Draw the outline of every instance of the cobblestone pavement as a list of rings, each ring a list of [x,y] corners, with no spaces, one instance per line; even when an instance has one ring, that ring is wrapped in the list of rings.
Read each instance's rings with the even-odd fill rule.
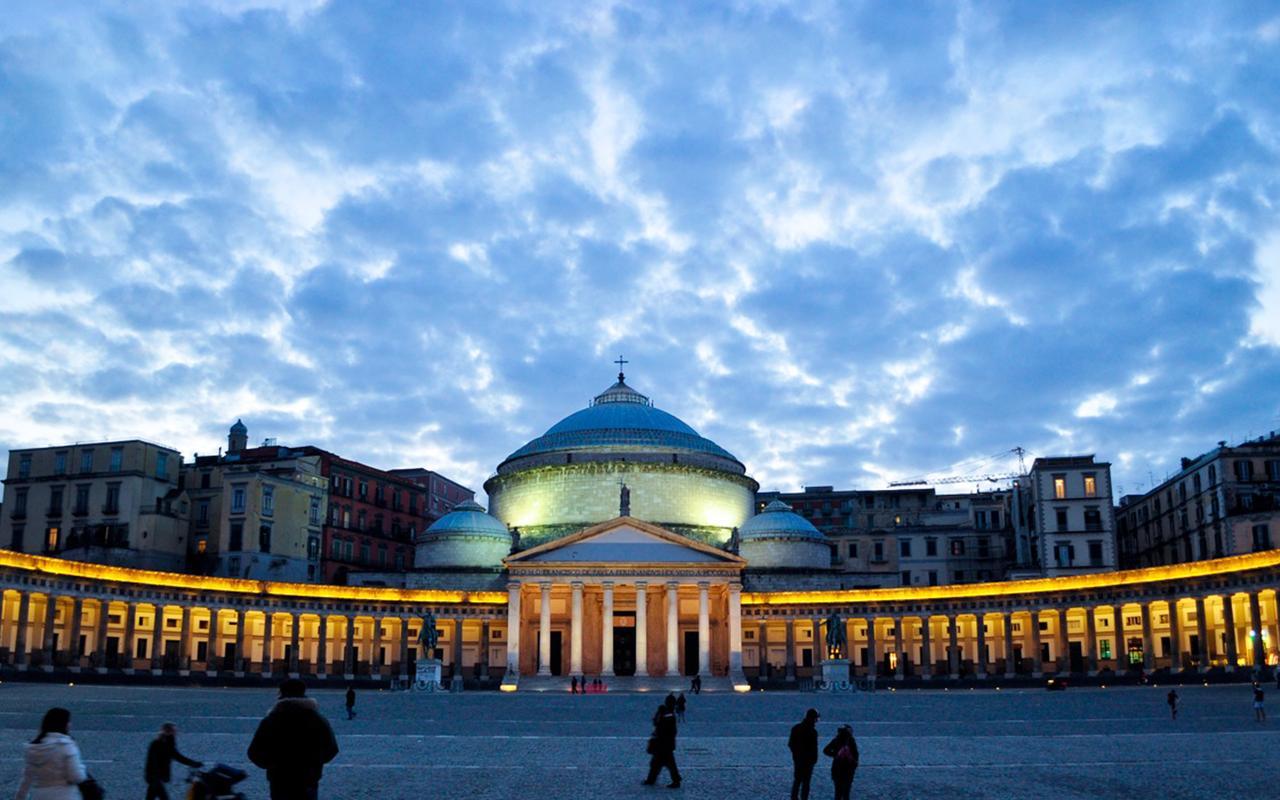
[[[820,736],[830,737],[839,723],[852,723],[863,755],[853,794],[859,798],[974,797],[1128,798],[1275,797],[1280,721],[1254,722],[1248,686],[1180,687],[1184,705],[1177,721],[1169,720],[1164,688],[1074,689],[1058,693],[1039,691],[905,691],[835,697],[787,692],[691,697],[687,722],[681,726],[677,757],[686,781],[680,792],[639,786],[647,762],[644,749],[657,696],[640,694],[587,696],[479,693],[430,695],[367,691],[359,694],[357,720],[346,721],[339,690],[314,692],[338,734],[341,754],[325,773],[321,798],[473,798],[786,797],[790,782],[787,730],[811,704],[821,710]],[[163,720],[180,725],[180,749],[194,758],[250,768],[251,777],[240,786],[250,800],[266,800],[263,773],[250,767],[244,754],[252,731],[275,697],[266,690],[39,685],[11,683],[0,684],[0,790],[11,791],[20,776],[22,743],[31,738],[46,707],[60,704],[73,710],[72,730],[92,771],[114,800],[143,796],[142,767],[146,744]],[[825,758],[815,773],[814,798],[832,796]],[[1268,702],[1280,718],[1280,697],[1270,692]]]

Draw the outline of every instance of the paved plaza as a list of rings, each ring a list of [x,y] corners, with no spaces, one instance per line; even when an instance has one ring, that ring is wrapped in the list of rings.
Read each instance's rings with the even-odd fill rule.
[[[687,722],[681,726],[677,756],[686,777],[682,797],[786,797],[789,782],[788,729],[811,704],[821,711],[820,735],[828,738],[842,721],[853,724],[863,756],[853,796],[867,798],[1043,796],[1056,798],[1139,797],[1274,796],[1280,721],[1254,722],[1248,686],[1180,687],[1184,706],[1177,722],[1169,720],[1163,688],[1075,689],[1058,693],[1039,691],[888,691],[844,697],[781,692],[691,697]],[[314,692],[337,733],[342,753],[326,772],[321,798],[575,798],[676,796],[668,789],[639,786],[647,763],[644,748],[657,696],[641,694],[587,696],[479,693],[428,695],[370,691],[359,694],[357,720],[346,721],[339,690]],[[249,767],[244,751],[258,719],[271,705],[275,693],[266,690],[39,685],[8,682],[0,686],[0,787],[14,787],[20,774],[22,744],[31,738],[46,707],[60,704],[73,710],[72,730],[91,769],[114,798],[143,797],[142,766],[146,744],[163,720],[179,723],[181,749],[191,757]],[[253,768],[242,788],[250,800],[268,797],[262,773]],[[831,796],[826,759],[815,775],[815,798]],[[1280,699],[1270,693],[1269,705],[1280,715]]]

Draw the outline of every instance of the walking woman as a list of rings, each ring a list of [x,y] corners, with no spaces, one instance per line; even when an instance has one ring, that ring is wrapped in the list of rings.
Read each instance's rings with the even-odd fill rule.
[[[48,710],[42,720],[38,735],[26,748],[23,775],[16,797],[19,800],[35,800],[81,800],[79,785],[88,779],[77,745],[69,735],[70,711],[56,707]]]
[[[823,753],[832,758],[832,777],[835,789],[835,800],[849,800],[853,780],[859,761],[858,748],[850,726],[844,724],[838,730],[834,739],[824,747]]]

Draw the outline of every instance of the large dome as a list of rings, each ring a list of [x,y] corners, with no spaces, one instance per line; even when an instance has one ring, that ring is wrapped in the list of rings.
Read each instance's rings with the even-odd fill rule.
[[[649,398],[626,385],[624,376],[620,374],[618,382],[596,397],[588,408],[575,412],[554,425],[543,434],[512,453],[502,465],[529,456],[548,453],[600,449],[614,451],[635,448],[655,449],[709,454],[741,465],[732,455],[715,443],[699,435],[695,430],[673,415],[654,407]]]
[[[624,493],[628,500],[625,507],[629,515],[717,545],[726,542],[732,530],[749,518],[758,485],[746,475],[745,466],[724,448],[705,438],[675,416],[655,407],[648,397],[632,388],[620,372],[616,383],[594,397],[589,406],[566,417],[507,457],[484,485],[490,500],[490,513],[520,534],[519,543],[527,547],[622,515]]]

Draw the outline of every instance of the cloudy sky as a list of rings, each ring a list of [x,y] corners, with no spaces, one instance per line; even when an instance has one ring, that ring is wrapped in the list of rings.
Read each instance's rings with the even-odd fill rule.
[[[1093,452],[1114,463],[1116,484],[1134,492],[1216,442],[1280,429],[1280,8],[1263,3],[1062,4],[782,3],[481,3],[228,1],[85,5],[6,2],[0,46],[0,448],[139,436],[193,452],[213,452],[239,416],[253,438],[318,444],[379,466],[428,465],[477,488],[501,458],[607,387],[623,352],[630,383],[740,457],[765,488],[876,487],[893,478],[1004,469],[1015,445],[1034,455]]]

